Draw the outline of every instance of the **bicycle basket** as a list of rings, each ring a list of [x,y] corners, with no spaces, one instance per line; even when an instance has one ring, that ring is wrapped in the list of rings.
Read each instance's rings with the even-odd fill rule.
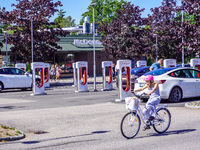
[[[139,99],[135,97],[126,97],[125,99],[126,105],[126,109],[131,110],[137,110],[139,106]]]

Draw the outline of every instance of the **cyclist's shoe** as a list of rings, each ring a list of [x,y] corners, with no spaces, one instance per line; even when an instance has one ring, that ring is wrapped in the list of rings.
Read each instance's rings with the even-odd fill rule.
[[[151,129],[150,126],[151,125],[147,125],[143,127],[143,131],[148,130],[146,129]]]

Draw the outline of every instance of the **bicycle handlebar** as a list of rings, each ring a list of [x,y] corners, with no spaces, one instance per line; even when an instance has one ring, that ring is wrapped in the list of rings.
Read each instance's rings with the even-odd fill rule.
[[[140,99],[142,95],[143,96],[147,95],[145,92],[139,95],[138,95],[133,92],[131,93],[135,95],[133,96],[135,96]]]

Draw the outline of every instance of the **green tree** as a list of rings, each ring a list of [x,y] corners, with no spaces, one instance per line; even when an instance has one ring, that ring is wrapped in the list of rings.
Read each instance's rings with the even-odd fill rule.
[[[112,20],[111,23],[106,22],[104,23],[102,22],[99,28],[99,29],[102,34],[101,39],[102,37],[101,41],[104,47],[103,47],[102,51],[107,53],[110,57],[128,59],[136,58],[136,60],[141,59],[139,58],[149,50],[148,45],[148,39],[144,37],[148,33],[148,28],[144,28],[148,21],[146,18],[142,18],[140,13],[144,11],[144,9],[140,9],[139,6],[135,6],[129,2],[125,5],[121,5],[123,9],[121,9],[117,11],[117,18]]]
[[[125,0],[96,0],[92,0],[91,4],[92,3],[96,3],[95,10],[95,22],[97,23],[101,23],[101,21],[110,23],[111,21],[112,20],[117,17],[117,10],[123,9],[122,8],[123,3],[125,6],[127,3],[127,1]],[[84,20],[84,19],[87,15],[92,23],[93,21],[93,5],[92,7],[91,5],[87,7],[88,11],[82,14],[82,18],[80,22],[80,24],[83,24]]]
[[[152,58],[151,60],[151,56],[149,56],[147,60],[147,66],[151,66],[153,63]]]
[[[62,9],[58,12],[58,16],[54,21],[54,23],[57,23],[60,27],[64,28],[62,27],[72,27],[76,26],[75,21],[76,20],[71,18],[73,17],[69,16],[65,18],[66,11],[62,11],[64,10]],[[55,27],[57,27],[56,25]]]

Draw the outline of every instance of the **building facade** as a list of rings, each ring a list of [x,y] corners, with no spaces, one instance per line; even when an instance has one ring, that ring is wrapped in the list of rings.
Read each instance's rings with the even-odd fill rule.
[[[93,54],[94,50],[93,45],[93,36],[91,35],[68,35],[65,37],[60,37],[60,42],[59,40],[58,45],[62,47],[62,50],[58,50],[56,54],[54,59],[54,63],[58,63],[59,65],[64,66],[70,63],[80,61],[87,61],[88,63],[88,74],[89,76],[93,76]],[[114,59],[109,59],[108,54],[102,52],[102,50],[103,46],[102,46],[100,41],[99,41],[101,37],[99,36],[95,36],[95,44],[96,42],[95,49],[96,75],[102,75],[102,69],[101,65],[102,61],[111,61],[116,62],[116,60]],[[9,61],[13,64],[20,61],[16,59],[17,56],[13,54],[12,53],[10,49],[12,47],[11,45],[7,45],[7,49],[9,58]],[[3,55],[5,58],[6,52],[6,46],[4,42],[3,44],[3,48],[1,48],[1,53],[0,55]],[[4,39],[3,35],[0,35],[0,42]]]

